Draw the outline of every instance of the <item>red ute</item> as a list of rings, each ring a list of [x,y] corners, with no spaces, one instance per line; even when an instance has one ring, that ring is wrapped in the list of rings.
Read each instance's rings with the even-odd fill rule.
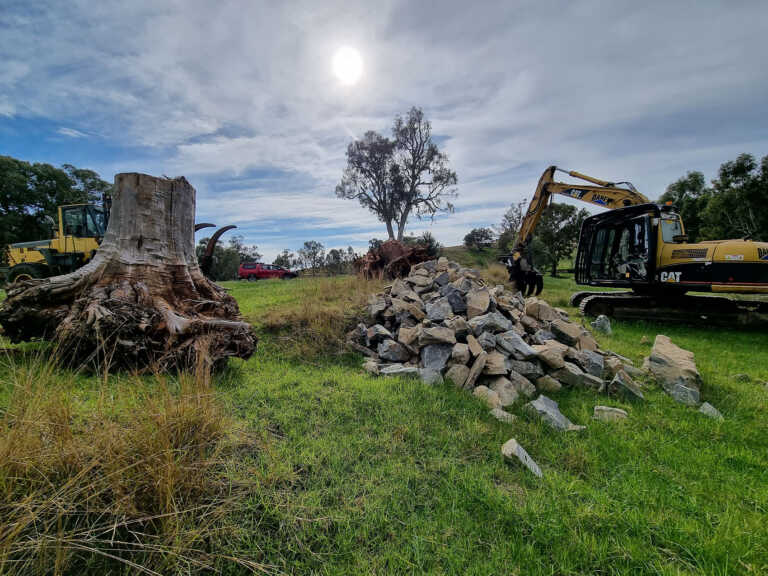
[[[285,268],[274,265],[258,263],[242,263],[239,268],[238,273],[239,278],[251,281],[262,279],[276,278],[287,279],[295,278],[297,274]]]

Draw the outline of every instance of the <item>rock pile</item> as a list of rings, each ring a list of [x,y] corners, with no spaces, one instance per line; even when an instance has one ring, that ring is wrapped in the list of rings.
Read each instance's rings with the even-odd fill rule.
[[[623,395],[632,399],[643,399],[642,393],[627,371],[632,369],[627,359],[600,350],[593,336],[580,325],[569,321],[568,314],[536,298],[524,299],[520,293],[512,293],[501,285],[489,286],[475,270],[465,268],[445,258],[415,264],[406,278],[396,280],[382,292],[371,297],[368,308],[368,324],[362,323],[347,335],[350,346],[370,357],[364,368],[375,375],[418,374],[425,382],[434,383],[445,379],[483,399],[497,418],[504,419],[503,409],[523,399],[533,399],[538,393],[550,393],[565,387],[577,387]],[[538,401],[530,409],[546,422],[560,429],[574,430],[580,428],[555,414],[557,404],[548,399]]]

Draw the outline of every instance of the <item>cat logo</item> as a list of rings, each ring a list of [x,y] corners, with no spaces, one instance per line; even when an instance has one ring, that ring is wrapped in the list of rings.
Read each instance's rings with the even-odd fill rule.
[[[660,277],[661,282],[671,282],[675,283],[680,282],[681,272],[661,272]]]

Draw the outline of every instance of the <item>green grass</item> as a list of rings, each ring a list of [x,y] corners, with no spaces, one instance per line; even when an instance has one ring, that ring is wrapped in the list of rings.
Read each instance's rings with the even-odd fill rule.
[[[333,574],[756,574],[768,572],[768,388],[768,334],[614,321],[612,337],[599,337],[601,345],[640,362],[659,332],[694,352],[704,380],[702,396],[724,412],[725,422],[715,422],[674,401],[652,386],[644,404],[628,404],[584,391],[564,391],[554,396],[569,419],[588,426],[582,433],[557,433],[528,418],[518,406],[515,424],[499,424],[476,399],[447,385],[431,387],[409,378],[375,378],[362,373],[361,358],[351,355],[305,356],[282,345],[284,334],[265,328],[264,318],[290,314],[313,297],[331,301],[329,281],[343,288],[345,279],[301,279],[293,282],[225,283],[261,334],[260,349],[249,362],[237,362],[218,380],[216,392],[227,413],[259,439],[252,449],[238,452],[231,469],[247,469],[251,485],[248,496],[238,501],[231,520],[237,531],[217,552],[232,553],[273,567],[275,572]],[[501,459],[500,446],[511,437],[517,438],[544,470],[543,481]],[[592,409],[596,403],[620,406],[629,412],[629,420],[615,425],[591,421]],[[576,287],[570,279],[545,279],[544,298],[561,307]],[[101,387],[96,377],[77,379],[77,400],[85,410]],[[224,573],[240,573],[242,567],[222,562]],[[751,383],[733,380],[736,373],[750,374]]]

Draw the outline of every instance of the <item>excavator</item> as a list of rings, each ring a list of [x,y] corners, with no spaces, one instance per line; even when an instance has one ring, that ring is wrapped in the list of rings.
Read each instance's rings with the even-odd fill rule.
[[[532,251],[533,233],[553,195],[558,194],[609,209],[585,219],[581,229],[575,263],[575,279],[578,284],[604,288],[623,288],[623,291],[581,291],[572,295],[570,302],[588,316],[606,315],[617,318],[640,319],[658,318],[667,321],[693,322],[699,321],[714,325],[763,325],[768,323],[768,301],[686,294],[692,292],[751,294],[768,294],[768,243],[754,241],[749,238],[689,243],[682,220],[671,203],[663,204],[652,203],[629,182],[612,182],[551,166],[541,176],[534,195],[520,226],[514,251],[499,259],[507,265],[511,280],[524,295],[539,294],[543,288],[543,275],[534,267]],[[557,171],[590,184],[559,182],[554,179]]]
[[[4,258],[8,263],[8,267],[4,274],[9,284],[16,282],[64,274],[74,271],[84,265],[93,258],[104,236],[107,226],[111,204],[111,197],[105,193],[101,203],[64,205],[58,207],[58,223],[45,216],[52,230],[51,239],[13,243],[6,247]],[[212,266],[214,249],[221,235],[237,226],[229,225],[219,229],[212,235],[200,260],[200,268],[207,277]],[[216,226],[211,223],[197,223],[194,231]]]

